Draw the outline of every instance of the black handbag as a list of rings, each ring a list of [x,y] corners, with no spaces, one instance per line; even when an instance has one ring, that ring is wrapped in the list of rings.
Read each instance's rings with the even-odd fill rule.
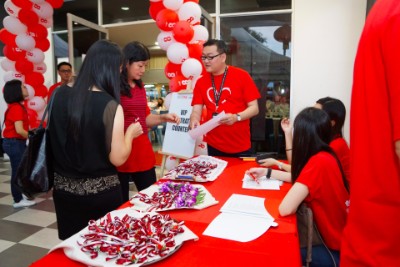
[[[19,166],[16,173],[16,184],[23,194],[25,194],[29,199],[40,193],[47,192],[53,187],[54,177],[54,173],[51,162],[50,152],[50,145],[48,132],[47,132],[50,121],[50,116],[54,98],[56,94],[56,90],[46,108],[38,128],[28,131],[28,138],[29,141],[28,146],[23,155]],[[46,127],[43,127],[44,120],[46,117],[48,113],[48,119]]]

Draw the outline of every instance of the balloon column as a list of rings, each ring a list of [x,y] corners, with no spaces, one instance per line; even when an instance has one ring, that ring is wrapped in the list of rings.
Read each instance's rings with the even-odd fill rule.
[[[47,68],[44,62],[44,52],[48,50],[50,45],[47,28],[51,27],[53,22],[53,8],[60,8],[64,0],[8,0],[4,2],[4,7],[8,15],[3,20],[4,27],[0,31],[0,41],[4,43],[3,53],[6,58],[1,61],[1,66],[6,73],[3,78],[5,82],[14,79],[18,79],[25,83],[29,93],[28,100],[24,102],[28,112],[30,124],[30,128],[36,128],[46,105],[47,88],[44,84],[44,74]]]
[[[200,25],[201,9],[198,4],[199,0],[150,0],[150,5],[149,12],[151,16],[156,22],[156,24],[161,31],[157,37],[157,41],[161,49],[165,50],[169,61],[165,67],[165,74],[169,80],[169,86],[170,92],[176,92],[186,89],[189,82],[193,85],[203,72],[203,67],[200,60],[202,52],[202,44],[207,40],[209,35],[207,30],[204,26]]]

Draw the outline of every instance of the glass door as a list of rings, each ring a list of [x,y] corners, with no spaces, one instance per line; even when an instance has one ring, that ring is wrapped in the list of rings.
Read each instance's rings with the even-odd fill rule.
[[[108,29],[107,29],[96,24],[79,17],[69,13],[67,15],[68,45],[68,53],[69,61],[74,69],[75,73],[78,73],[88,49],[92,44],[98,40],[103,39],[108,39],[109,35]]]

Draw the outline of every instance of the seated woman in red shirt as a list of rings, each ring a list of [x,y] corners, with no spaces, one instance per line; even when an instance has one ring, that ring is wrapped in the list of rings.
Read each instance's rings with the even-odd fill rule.
[[[346,108],[341,100],[329,97],[318,99],[314,107],[319,108],[325,111],[329,115],[331,122],[332,127],[331,138],[330,146],[336,154],[340,161],[348,183],[350,183],[350,150],[348,145],[346,141],[343,137],[342,131],[346,115]]]
[[[330,141],[332,129],[330,119],[326,112],[316,108],[311,107],[305,109],[299,113],[294,122],[293,145],[292,156],[291,175],[293,186],[287,194],[280,205],[279,210],[281,216],[285,216],[296,213],[297,209],[303,201],[310,207],[314,215],[314,221],[326,245],[313,246],[312,256],[312,263],[316,266],[333,266],[332,257],[338,265],[340,254],[341,235],[346,221],[349,195],[347,182],[340,166],[340,162],[330,146],[328,144]],[[247,172],[252,174],[257,178],[265,175],[271,177],[271,169],[259,168],[252,168]],[[305,262],[306,248],[301,250],[304,264]]]
[[[292,161],[291,173],[292,177],[293,185],[283,200],[279,207],[280,216],[285,216],[296,213],[299,206],[303,201],[310,207],[314,215],[314,222],[319,230],[325,245],[313,246],[312,259],[313,265],[320,266],[333,266],[332,257],[339,266],[341,238],[343,229],[346,223],[349,195],[347,182],[337,157],[329,145],[332,129],[330,119],[326,112],[315,108],[307,108],[298,114],[294,122]],[[302,255],[305,256],[305,249],[302,249]]]

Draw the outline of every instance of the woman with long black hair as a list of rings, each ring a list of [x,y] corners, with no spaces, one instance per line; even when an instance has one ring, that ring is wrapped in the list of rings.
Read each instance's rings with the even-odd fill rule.
[[[124,116],[122,108],[119,104],[120,74],[122,59],[121,49],[115,44],[105,40],[96,41],[90,48],[72,88],[65,86],[60,87],[52,94],[55,98],[50,118],[49,129],[52,155],[54,159],[54,186],[53,195],[57,219],[59,238],[63,240],[73,235],[86,226],[89,220],[96,219],[117,208],[123,203],[121,188],[117,174],[116,166],[123,164],[130,154],[132,141],[143,132],[139,123],[131,123],[124,134]]]

